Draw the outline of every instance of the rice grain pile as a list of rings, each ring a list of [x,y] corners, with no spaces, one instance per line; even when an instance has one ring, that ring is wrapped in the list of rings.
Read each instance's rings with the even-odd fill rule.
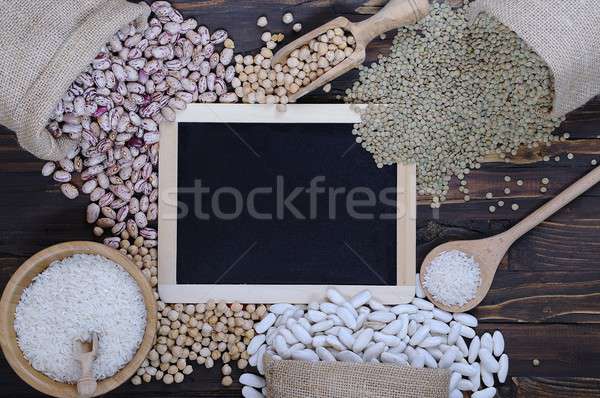
[[[443,303],[449,306],[461,306],[473,299],[481,283],[480,270],[479,265],[472,256],[470,256],[461,251],[455,250],[443,252],[433,259],[427,271],[424,275],[424,286],[431,294],[436,301]]]
[[[95,255],[79,254],[53,263],[43,272],[35,278],[31,285],[24,290],[16,310],[14,325],[19,347],[33,368],[60,382],[76,383],[80,376],[80,364],[76,359],[77,347],[76,339],[90,340],[92,331],[99,334],[98,353],[91,369],[98,380],[112,376],[132,359],[142,341],[146,324],[146,311],[143,297],[135,280],[119,265],[103,257]]]
[[[514,154],[520,145],[537,146],[539,141],[548,143],[559,138],[550,134],[561,121],[544,116],[551,107],[553,84],[551,74],[544,63],[516,34],[492,18],[482,15],[470,24],[466,19],[464,8],[453,9],[445,4],[433,4],[429,15],[416,25],[400,29],[387,56],[367,67],[362,67],[359,80],[346,93],[345,102],[370,104],[363,113],[363,122],[355,126],[354,133],[359,143],[372,154],[379,168],[399,162],[416,162],[418,176],[417,187],[419,195],[432,195],[432,207],[438,207],[448,193],[448,183],[453,175],[461,179],[472,169],[478,168],[484,156],[489,153]]]

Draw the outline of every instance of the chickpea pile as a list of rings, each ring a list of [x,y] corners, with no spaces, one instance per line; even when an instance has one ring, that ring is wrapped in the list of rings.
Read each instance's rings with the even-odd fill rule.
[[[289,102],[288,94],[295,94],[302,87],[306,86],[327,72],[350,56],[354,51],[356,43],[354,37],[340,28],[329,30],[300,48],[292,51],[284,64],[271,65],[273,50],[284,37],[281,33],[273,35],[268,32],[263,33],[262,40],[266,42],[266,46],[262,48],[259,54],[242,56],[238,54],[235,58],[235,66],[236,76],[231,83],[237,95],[246,103],[252,103],[285,104]]]
[[[136,385],[156,379],[161,380],[166,384],[180,383],[184,380],[184,376],[193,373],[192,362],[210,368],[215,367],[215,362],[221,360],[223,364],[221,370],[223,375],[222,384],[227,387],[233,383],[231,376],[233,362],[240,369],[245,369],[248,365],[248,355],[246,347],[255,334],[254,322],[262,319],[267,314],[267,307],[263,305],[217,302],[213,300],[200,304],[167,304],[161,301],[156,290],[157,282],[157,249],[144,247],[145,239],[139,235],[134,239],[125,231],[121,234],[120,251],[135,262],[154,289],[154,294],[158,308],[158,329],[155,344],[131,381]]]

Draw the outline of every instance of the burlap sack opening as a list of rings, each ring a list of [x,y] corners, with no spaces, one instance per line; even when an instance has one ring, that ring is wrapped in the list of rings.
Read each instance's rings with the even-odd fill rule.
[[[0,13],[0,26],[4,26],[0,43],[0,123],[16,132],[20,145],[39,158],[50,160],[61,160],[75,143],[67,137],[56,139],[44,128],[52,111],[71,84],[93,59],[101,48],[121,27],[133,21],[145,24],[150,12],[149,5],[128,3],[124,0],[36,0],[37,1],[8,1]]]
[[[450,370],[434,369],[420,369],[394,364],[331,362],[310,362],[290,360],[269,361],[266,368],[267,398],[447,398],[449,393],[448,389]]]
[[[593,0],[476,0],[471,6],[468,14],[471,19],[483,11],[494,17],[515,32],[546,62],[553,74],[555,89],[552,117],[560,117],[578,108],[600,93],[600,8],[598,2]]]

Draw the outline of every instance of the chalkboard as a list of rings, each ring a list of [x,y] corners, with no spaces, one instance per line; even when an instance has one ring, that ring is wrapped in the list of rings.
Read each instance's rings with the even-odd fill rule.
[[[304,292],[314,291],[311,287],[335,285],[343,289],[380,288],[398,289],[399,281],[409,284],[406,275],[412,275],[398,262],[415,252],[400,242],[414,238],[406,227],[406,202],[398,208],[399,199],[410,197],[410,192],[398,192],[398,181],[405,181],[406,167],[377,168],[370,154],[359,145],[352,133],[353,123],[361,119],[346,106],[334,106],[327,117],[316,117],[317,110],[300,115],[295,104],[283,114],[274,114],[273,108],[263,108],[263,115],[252,105],[235,105],[237,112],[212,104],[213,111],[201,108],[180,117],[173,125],[161,126],[161,161],[159,170],[161,195],[159,203],[159,289],[165,301],[201,302],[199,295],[222,298],[223,293],[232,300],[259,297],[273,301],[282,294],[299,289],[292,297],[308,297]],[[165,298],[164,291],[180,300]],[[206,117],[216,109],[219,116]],[[168,278],[163,275],[163,268],[168,268]],[[411,269],[414,286],[414,262]],[[207,289],[215,293],[198,292]]]

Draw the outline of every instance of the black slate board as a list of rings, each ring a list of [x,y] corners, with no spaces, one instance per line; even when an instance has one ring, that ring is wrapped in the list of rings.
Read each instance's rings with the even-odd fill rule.
[[[351,124],[187,123],[180,123],[178,149],[178,200],[182,209],[187,207],[188,215],[179,220],[177,226],[177,284],[297,284],[396,285],[396,244],[395,195],[396,167],[377,168],[368,152],[355,143]],[[384,204],[378,198],[374,207],[357,207],[357,212],[374,214],[371,220],[351,217],[346,207],[346,195],[338,194],[330,201],[330,188],[345,188],[348,193],[355,187],[366,187],[379,196],[384,190],[387,200]],[[291,201],[305,219],[300,219],[282,206],[277,209],[277,190],[284,197],[298,187],[307,188],[315,176],[322,176],[326,179],[318,184],[327,191],[316,195],[316,206],[311,217],[310,195],[304,191]],[[272,213],[272,219],[257,219],[248,213],[248,193],[258,187],[273,189],[273,194],[256,194],[254,204],[259,213]],[[229,190],[228,186],[241,192],[241,207]],[[218,213],[231,214],[243,209],[238,217],[218,218]],[[208,188],[210,193],[190,193],[199,186]],[[354,198],[367,199],[367,193],[357,191]],[[217,210],[211,204],[216,195],[219,199]],[[329,210],[332,203],[336,205],[335,218]],[[283,179],[283,188],[277,188],[277,180]],[[219,189],[226,193],[213,195]]]

